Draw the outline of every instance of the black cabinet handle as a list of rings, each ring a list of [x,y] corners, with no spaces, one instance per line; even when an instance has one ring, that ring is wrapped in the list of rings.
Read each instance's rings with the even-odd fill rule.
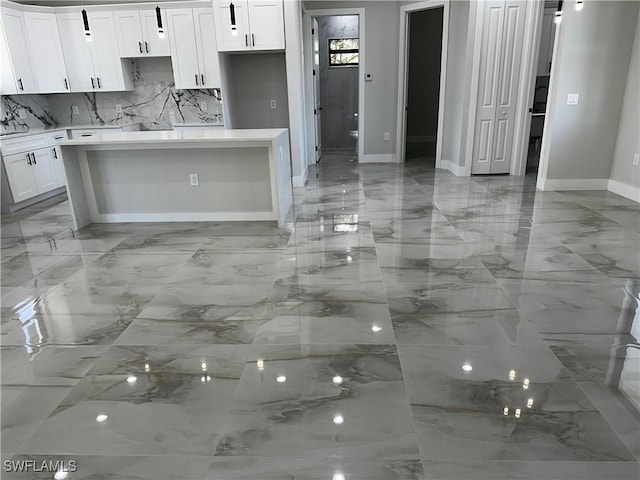
[[[55,147],[52,148],[53,154],[54,159],[57,159],[58,158],[57,154],[56,149]]]
[[[36,157],[34,153],[32,151],[31,155],[32,159],[34,165],[37,165]]]
[[[65,89],[67,89],[68,91],[69,87],[67,78],[65,78],[64,81],[65,85]]]
[[[20,86],[20,90],[24,90],[23,83],[21,78],[19,78],[18,81]]]
[[[145,40],[144,45],[145,43],[145,48],[147,55],[149,52],[148,42],[146,42]]]
[[[141,42],[137,42],[139,43],[139,50],[141,54],[143,53],[142,44]]]
[[[252,32],[251,36],[252,38],[252,46],[255,46],[255,36]]]
[[[249,46],[248,35],[249,34],[245,34],[245,46],[247,47]]]
[[[94,79],[95,78],[91,77],[91,80],[92,88],[96,89],[95,88],[95,86]]]
[[[201,76],[201,85],[204,86],[204,76],[203,74],[199,75]]]
[[[30,154],[28,152],[26,155],[28,165],[32,165],[31,164]]]
[[[99,77],[96,77],[97,81],[98,88],[101,88],[99,89],[103,88],[101,86],[101,82]]]
[[[196,74],[194,75],[195,79],[196,86],[198,86],[199,85],[198,80],[198,74]]]

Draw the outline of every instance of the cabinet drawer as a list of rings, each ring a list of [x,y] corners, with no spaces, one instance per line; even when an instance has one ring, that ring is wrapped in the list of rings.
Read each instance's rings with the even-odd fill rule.
[[[68,139],[68,134],[66,130],[63,130],[59,131],[47,134],[48,144],[51,148],[57,145],[61,140],[65,140]]]
[[[71,135],[72,139],[76,139],[88,137],[98,135],[104,131],[104,129],[85,129],[81,130],[73,130],[71,131]]]
[[[35,134],[33,135],[24,136],[17,138],[11,138],[0,141],[3,155],[10,155],[39,149],[48,147],[47,134]]]

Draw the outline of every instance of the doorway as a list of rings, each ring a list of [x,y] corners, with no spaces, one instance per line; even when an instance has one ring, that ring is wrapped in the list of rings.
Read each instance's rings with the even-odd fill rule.
[[[529,110],[531,121],[527,151],[526,168],[526,173],[537,174],[539,164],[546,112],[549,84],[555,40],[556,26],[554,21],[558,3],[546,1],[544,5],[540,38],[538,46],[538,59],[537,66],[534,72],[535,80],[534,85],[533,102]]]
[[[408,27],[407,62],[407,86],[405,150],[405,162],[418,162],[435,168],[439,112],[440,84],[442,57],[442,40],[444,7],[439,7],[409,13]]]
[[[314,119],[316,143],[316,163],[324,156],[331,156],[344,161],[358,161],[360,77],[360,24],[358,15],[316,15],[312,19]]]

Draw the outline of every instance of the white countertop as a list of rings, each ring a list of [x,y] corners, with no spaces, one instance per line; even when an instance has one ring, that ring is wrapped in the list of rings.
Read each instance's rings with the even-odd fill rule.
[[[246,141],[254,141],[271,142],[288,130],[286,129],[239,129],[235,130],[217,129],[188,129],[181,131],[142,131],[120,132],[105,132],[90,137],[66,140],[60,142],[60,146],[87,145],[109,145],[138,144],[155,144],[164,142],[179,143],[207,142],[214,141],[218,143]]]
[[[120,125],[114,125],[108,124],[98,125],[94,124],[76,125],[60,126],[44,128],[32,128],[24,132],[7,132],[0,135],[0,140],[4,139],[15,138],[32,135],[45,134],[71,130],[100,129],[118,129],[135,125],[140,125],[140,122],[130,123],[132,124]]]

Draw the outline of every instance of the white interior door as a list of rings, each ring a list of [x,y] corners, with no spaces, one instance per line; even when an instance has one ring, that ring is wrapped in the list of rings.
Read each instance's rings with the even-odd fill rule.
[[[157,15],[155,9],[151,9],[149,10],[140,10],[140,17],[143,30],[144,42],[146,42],[144,46],[146,56],[170,56],[170,51],[169,40],[166,31],[167,27],[166,10],[161,9],[161,16],[163,28],[165,29],[165,35],[161,38],[158,33]]]
[[[248,3],[249,12],[250,40],[252,50],[281,50],[285,48],[284,28],[283,19],[283,5],[282,0],[250,0]]]
[[[524,23],[527,3],[515,0],[507,0],[505,7],[500,65],[500,74],[498,80],[496,100],[496,113],[493,152],[490,173],[495,174],[509,173],[514,152],[518,150],[514,145],[514,131],[517,113],[516,109],[520,83],[522,50],[524,34]]]
[[[486,174],[491,173],[491,164],[494,152],[493,153],[497,97],[498,93],[498,83],[501,69],[500,65],[504,18],[505,0],[488,0],[483,2],[481,43],[480,48],[480,68],[478,86],[477,108],[473,151],[472,174]]]
[[[91,56],[90,42],[86,41],[81,13],[72,13],[56,14],[68,78],[69,87],[72,92],[84,92],[93,90],[91,79],[95,76]]]
[[[31,56],[32,68],[39,93],[63,93],[69,91],[64,57],[55,14],[38,12],[24,12],[25,24],[29,33],[27,39]]]
[[[312,37],[313,59],[313,84],[314,106],[315,135],[316,139],[316,163],[319,161],[322,153],[321,132],[321,111],[322,111],[320,99],[320,65],[319,60],[320,54],[318,21],[314,18],[312,21]]]
[[[216,46],[216,41],[213,8],[197,8],[193,10],[193,19],[194,23],[200,76],[200,88],[221,88],[221,83],[220,65]]]
[[[191,89],[198,88],[200,83],[196,41],[192,9],[171,9],[167,11],[168,30],[170,40],[171,56],[176,89]]]

